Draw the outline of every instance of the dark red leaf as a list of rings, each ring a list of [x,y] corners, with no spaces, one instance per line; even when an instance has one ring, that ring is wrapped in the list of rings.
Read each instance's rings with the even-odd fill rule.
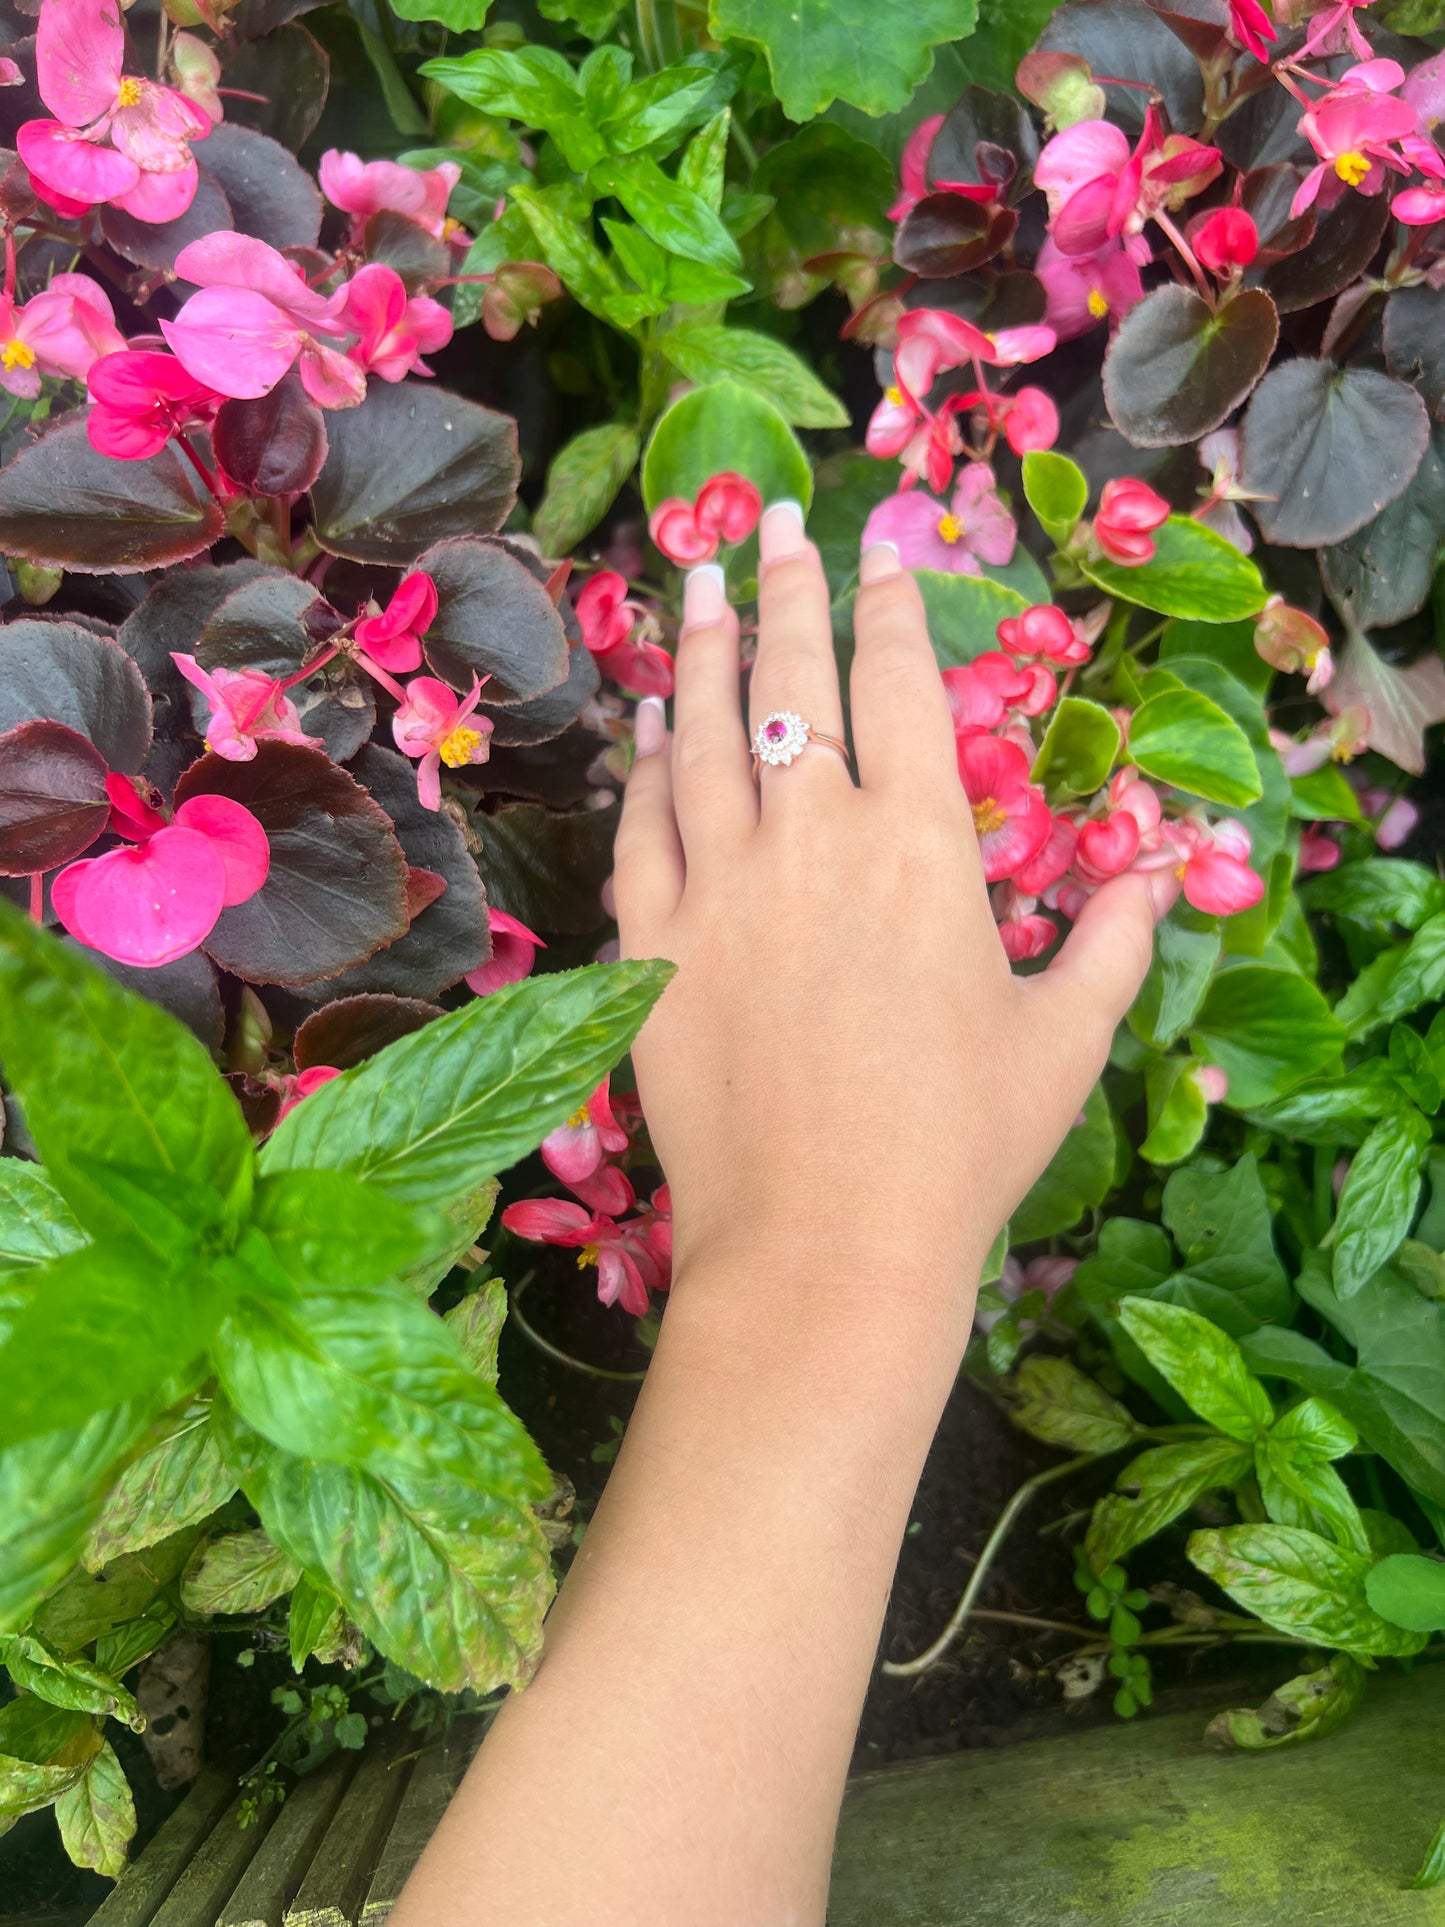
[[[83,735],[57,722],[36,719],[0,734],[0,874],[18,876],[53,869],[80,856],[104,829],[110,809],[105,789],[106,761]]]
[[[295,1033],[293,1049],[297,1071],[322,1065],[345,1070],[366,1060],[401,1037],[411,1034],[444,1013],[440,1006],[426,1001],[379,994],[362,994],[328,1002],[304,1020]]]
[[[216,457],[232,480],[252,495],[269,496],[298,493],[310,488],[320,473],[328,448],[324,414],[307,396],[294,366],[268,395],[252,400],[227,400],[219,409],[211,438]]]
[[[116,641],[71,623],[27,618],[0,627],[0,729],[40,717],[65,724],[90,740],[110,768],[130,773],[140,770],[151,743],[151,704],[143,679],[134,661]]]

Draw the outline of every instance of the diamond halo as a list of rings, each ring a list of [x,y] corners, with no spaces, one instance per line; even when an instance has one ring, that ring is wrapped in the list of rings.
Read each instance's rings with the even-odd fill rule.
[[[752,748],[759,761],[774,766],[788,766],[807,746],[810,739],[809,726],[795,711],[776,711],[764,718],[754,732]]]

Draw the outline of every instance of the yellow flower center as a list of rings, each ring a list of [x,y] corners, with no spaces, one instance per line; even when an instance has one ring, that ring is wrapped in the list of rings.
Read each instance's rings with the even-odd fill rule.
[[[889,387],[886,392],[886,400],[893,406],[902,406],[904,402],[904,397],[900,387],[895,384]]]
[[[127,76],[121,80],[117,96],[116,104],[118,108],[131,108],[140,104],[143,94],[142,83],[138,78]]]
[[[579,1129],[585,1126],[590,1122],[589,1107],[585,1103],[567,1119],[567,1129]]]
[[[443,231],[442,236],[443,240],[448,240],[461,229],[462,224],[456,217],[446,216],[443,221]]]
[[[579,1270],[595,1265],[599,1262],[600,1252],[599,1247],[594,1244],[589,1244],[581,1249],[578,1254],[577,1263]]]
[[[1104,319],[1109,314],[1109,304],[1107,299],[1100,289],[1096,287],[1091,289],[1087,299],[1088,311],[1095,321]]]
[[[965,533],[963,525],[950,513],[945,513],[937,525],[937,532],[941,539],[951,545],[957,543]]]
[[[34,351],[22,340],[15,338],[7,342],[0,354],[0,364],[7,372],[19,368],[27,370],[33,367],[36,359]]]
[[[996,798],[989,796],[973,804],[972,811],[976,830],[979,836],[994,832],[1002,828],[1007,821],[1007,813]]]
[[[1343,764],[1349,764],[1354,760],[1353,753],[1349,748],[1341,744],[1335,744],[1331,750],[1331,760],[1336,763]]]
[[[482,732],[465,725],[458,725],[443,738],[438,746],[441,759],[449,768],[461,768],[471,763],[473,751],[483,742]]]
[[[1353,187],[1358,187],[1370,172],[1372,164],[1369,158],[1357,150],[1347,150],[1337,157],[1334,164],[1336,174],[1342,181]]]

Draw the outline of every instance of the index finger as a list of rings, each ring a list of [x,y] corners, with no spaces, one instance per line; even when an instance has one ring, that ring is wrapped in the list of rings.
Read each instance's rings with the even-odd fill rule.
[[[895,788],[934,792],[945,786],[956,790],[959,781],[951,711],[930,639],[921,594],[912,576],[902,566],[895,545],[885,542],[873,546],[862,556],[854,615],[855,650],[850,681],[850,713],[860,781],[865,789]]]

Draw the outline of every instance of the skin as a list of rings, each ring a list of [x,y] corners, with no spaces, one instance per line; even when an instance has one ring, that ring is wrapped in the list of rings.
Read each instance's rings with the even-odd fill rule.
[[[677,661],[676,734],[668,739],[660,704],[644,705],[617,851],[616,890],[624,954],[672,958],[679,970],[633,1050],[642,1100],[674,1197],[675,1275],[659,1346],[613,1474],[548,1624],[547,1650],[533,1684],[507,1702],[393,1916],[394,1927],[815,1927],[823,1920],[836,1816],[899,1546],[926,1453],[967,1343],[982,1258],[1074,1120],[1150,962],[1154,925],[1178,887],[1168,874],[1120,876],[1094,895],[1051,968],[1027,980],[1012,975],[993,923],[949,717],[916,586],[886,543],[863,556],[850,696],[858,785],[837,754],[817,745],[754,784],[740,700],[738,629],[715,572],[693,572]],[[760,641],[749,694],[750,721],[791,708],[829,735],[844,733],[824,574],[792,505],[777,504],[761,524]]]

